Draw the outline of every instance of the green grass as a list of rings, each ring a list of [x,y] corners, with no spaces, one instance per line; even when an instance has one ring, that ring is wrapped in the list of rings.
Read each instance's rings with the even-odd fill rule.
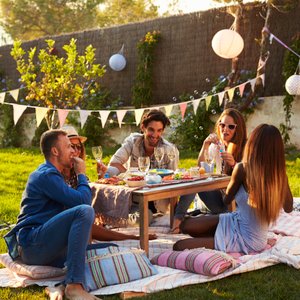
[[[220,280],[207,283],[188,286],[161,292],[149,295],[147,299],[213,299],[299,299],[300,279],[300,272],[293,268],[283,265],[279,265],[256,271],[233,276]],[[21,196],[29,174],[44,160],[38,149],[0,149],[0,218],[11,223],[15,223],[19,210]],[[0,300],[17,300],[47,299],[43,287],[38,287],[34,286],[23,289],[3,288],[0,289]],[[287,171],[292,192],[295,197],[300,197],[300,153],[295,155],[290,155],[287,159]],[[181,158],[179,167],[184,167],[188,168],[196,165],[197,157],[197,153],[187,152],[180,153]],[[90,148],[87,152],[87,174],[92,182],[96,178],[95,163],[91,156]],[[0,232],[0,253],[7,252],[5,244],[2,238],[5,232]],[[106,164],[115,149],[104,150],[105,156],[103,160]],[[116,296],[100,297],[106,299],[120,299]]]

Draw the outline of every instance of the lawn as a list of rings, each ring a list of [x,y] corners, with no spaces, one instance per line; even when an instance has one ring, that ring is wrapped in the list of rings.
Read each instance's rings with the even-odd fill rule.
[[[282,264],[257,271],[237,275],[213,282],[184,287],[149,295],[146,299],[247,299],[299,299],[300,279],[300,271]],[[44,160],[38,149],[0,149],[0,218],[11,223],[15,223],[19,210],[20,199],[29,174]],[[42,287],[31,287],[24,289],[16,289],[4,288],[0,289],[0,300],[13,300],[20,299],[24,300],[41,299],[47,299]],[[300,197],[300,154],[296,153],[287,157],[287,171],[292,192],[295,197]],[[180,167],[184,167],[188,168],[196,164],[197,153],[185,152],[181,154]],[[88,148],[87,165],[87,174],[91,181],[96,180],[95,163],[90,154],[90,150]],[[6,232],[0,231],[0,253],[6,252],[5,244],[2,237]],[[104,152],[104,162],[107,163],[114,148]],[[118,296],[101,297],[104,299],[119,299]]]

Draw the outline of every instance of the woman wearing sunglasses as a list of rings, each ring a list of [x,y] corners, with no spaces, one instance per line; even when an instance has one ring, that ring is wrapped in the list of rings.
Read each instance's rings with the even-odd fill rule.
[[[130,235],[124,234],[120,232],[109,230],[104,227],[100,225],[93,224],[92,229],[92,238],[97,240],[104,241],[114,241],[130,239],[138,240],[140,236],[134,235]],[[79,157],[85,161],[86,153],[85,148],[83,143],[87,140],[87,138],[79,135],[78,134],[74,127],[70,126],[66,126],[61,129],[66,130],[68,138],[71,142],[71,145],[74,150],[74,156]],[[73,168],[69,169],[64,169],[63,174],[65,180],[67,184],[74,188],[78,187],[77,186],[77,176]],[[97,163],[97,173],[105,174],[107,167],[103,164]],[[156,234],[149,234],[149,240],[156,239]]]
[[[293,207],[293,198],[288,183],[285,160],[284,147],[280,132],[274,125],[262,124],[255,128],[251,134],[246,144],[242,162],[237,164],[234,168],[230,182],[227,188],[224,203],[229,204],[235,199],[237,203],[237,210],[233,212],[216,215],[204,215],[197,218],[193,218],[185,219],[181,225],[182,232],[189,234],[193,237],[176,242],[173,246],[174,250],[181,250],[202,247],[219,250],[225,252],[237,252],[247,254],[264,250],[267,245],[268,226],[276,221],[282,208],[288,213],[292,211]]]
[[[205,152],[207,152],[211,144],[215,144],[217,149],[218,145],[224,145],[225,151],[219,152],[222,159],[222,173],[224,174],[231,175],[235,164],[241,161],[245,144],[246,144],[247,134],[245,121],[241,113],[237,109],[229,108],[223,111],[215,125],[215,133],[210,134],[204,141],[198,157],[198,166],[200,162],[205,161]],[[223,202],[223,195],[221,190],[215,190],[211,191],[197,193],[201,200],[201,212],[216,214],[224,212],[228,210],[227,206]],[[171,233],[179,233],[180,231],[179,227],[190,205],[195,198],[195,194],[191,194],[189,195],[181,196],[176,208],[173,224],[171,231]]]

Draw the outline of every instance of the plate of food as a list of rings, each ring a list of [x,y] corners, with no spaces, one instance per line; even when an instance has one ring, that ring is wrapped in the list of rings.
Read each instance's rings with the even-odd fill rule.
[[[149,174],[150,173],[152,172],[157,174],[161,176],[161,177],[168,176],[174,173],[174,171],[169,169],[153,169],[149,170]]]
[[[124,180],[126,184],[130,187],[141,187],[146,185],[146,181],[144,177],[145,176],[131,176],[133,177],[128,177],[125,179]]]

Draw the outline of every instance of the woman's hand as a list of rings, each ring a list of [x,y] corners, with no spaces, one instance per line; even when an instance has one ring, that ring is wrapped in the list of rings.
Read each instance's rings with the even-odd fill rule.
[[[220,153],[220,154],[222,158],[226,163],[232,167],[234,167],[236,163],[236,162],[232,154],[225,151],[221,152]]]
[[[217,135],[214,133],[210,134],[209,134],[207,138],[204,140],[204,144],[208,146],[212,143],[217,144],[218,144],[219,141]]]

